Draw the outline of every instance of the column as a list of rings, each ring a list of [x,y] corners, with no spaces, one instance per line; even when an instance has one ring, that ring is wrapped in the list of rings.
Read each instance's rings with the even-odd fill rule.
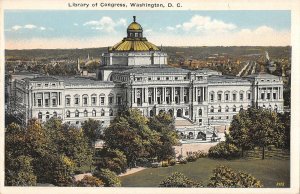
[[[192,91],[192,87],[189,87],[189,103],[191,103],[193,98],[192,99],[193,92]]]
[[[166,102],[166,88],[164,87],[162,87],[162,95],[163,93],[162,98],[162,104],[165,104]]]
[[[131,88],[131,106],[134,102],[134,90],[135,89]]]
[[[180,90],[180,103],[184,103],[183,102],[184,88],[185,87],[181,87]]]
[[[154,95],[153,94],[154,97],[154,104],[157,104],[157,87],[154,87],[154,91],[153,89]]]
[[[134,96],[133,101],[135,105],[136,102],[136,89],[134,87],[133,91],[134,89]]]
[[[145,103],[148,103],[148,88],[145,88]]]
[[[173,105],[175,101],[175,87],[172,87],[171,90],[171,99]]]

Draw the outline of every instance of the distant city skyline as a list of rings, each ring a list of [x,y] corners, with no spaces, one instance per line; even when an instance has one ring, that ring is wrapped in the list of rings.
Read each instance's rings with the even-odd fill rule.
[[[126,35],[127,26],[132,22],[132,16],[137,16],[137,22],[141,24],[143,28],[145,37],[151,42],[157,45],[170,46],[284,46],[291,45],[291,20],[290,11],[275,11],[261,10],[250,11],[246,10],[240,11],[134,11],[83,11],[45,10],[41,11],[33,10],[5,10],[4,15],[5,49],[33,49],[40,48],[44,49],[67,48],[87,48],[112,46],[123,39]]]

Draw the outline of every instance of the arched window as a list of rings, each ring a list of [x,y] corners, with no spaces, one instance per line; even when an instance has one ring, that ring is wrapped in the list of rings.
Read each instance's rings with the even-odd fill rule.
[[[65,102],[66,106],[71,106],[71,96],[69,95],[68,94],[65,98]]]
[[[233,112],[236,112],[236,106],[234,104],[233,108]]]
[[[100,105],[105,105],[105,94],[100,94],[99,99],[100,97]]]
[[[237,99],[237,93],[238,92],[234,91],[232,93],[232,101],[236,101]]]
[[[218,112],[221,112],[222,109],[220,105],[218,108]]]
[[[88,95],[84,94],[86,95],[82,95],[83,102],[83,106],[87,106],[88,104]]]
[[[46,119],[47,121],[50,117],[48,110],[46,113]]]
[[[69,118],[70,116],[70,111],[68,109],[66,112],[66,117]]]
[[[202,109],[199,109],[198,113],[200,117],[201,115],[202,117]]]
[[[227,105],[225,108],[225,112],[229,112],[229,107]]]
[[[247,105],[249,106],[246,108],[250,109],[251,107],[251,105]]]
[[[244,91],[240,91],[239,93],[239,97],[240,101],[243,101],[244,99]]]
[[[79,111],[77,109],[75,112],[75,117],[79,117]]]
[[[86,109],[84,112],[84,117],[88,117],[88,111]]]
[[[38,119],[41,120],[42,120],[42,112],[39,112],[38,115]]]
[[[111,108],[109,111],[109,116],[113,116],[113,110]]]
[[[91,105],[95,106],[97,103],[97,95],[96,94],[92,94],[91,97]]]
[[[101,116],[105,116],[105,112],[104,109],[101,109]]]
[[[276,104],[274,107],[274,111],[277,112],[278,110],[278,108]]]
[[[80,102],[80,96],[76,94],[74,97],[74,104],[75,106],[79,106]]]
[[[56,118],[57,118],[57,112],[53,112],[53,117]]]
[[[243,106],[241,104],[240,109],[240,111],[243,110]]]
[[[113,94],[109,94],[108,100],[110,105],[113,104],[114,99],[114,95]]]
[[[92,116],[95,117],[96,117],[96,110],[93,110],[92,112]]]
[[[150,115],[151,117],[154,116],[153,110],[150,110]]]
[[[214,100],[214,92],[210,92],[210,101],[213,102]]]
[[[210,112],[214,112],[214,107],[212,106],[211,105]]]

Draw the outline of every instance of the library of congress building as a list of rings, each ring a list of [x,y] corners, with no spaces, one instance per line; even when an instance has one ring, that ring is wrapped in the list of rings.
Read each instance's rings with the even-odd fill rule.
[[[263,73],[240,77],[223,75],[219,72],[208,69],[189,70],[167,66],[167,54],[158,47],[148,41],[143,35],[143,29],[140,24],[136,22],[134,16],[134,21],[127,27],[127,36],[118,43],[108,49],[101,57],[101,63],[95,77],[68,77],[32,75],[17,76],[9,81],[9,103],[8,110],[15,115],[25,124],[30,118],[38,118],[42,123],[53,117],[59,117],[65,122],[80,126],[81,122],[90,118],[101,121],[104,127],[108,126],[122,108],[126,107],[140,110],[147,118],[165,111],[174,117],[176,130],[184,137],[190,139],[202,138],[214,133],[215,127],[225,127],[229,125],[233,117],[242,109],[246,109],[253,106],[269,109],[279,112],[283,112],[283,82],[281,77]]]

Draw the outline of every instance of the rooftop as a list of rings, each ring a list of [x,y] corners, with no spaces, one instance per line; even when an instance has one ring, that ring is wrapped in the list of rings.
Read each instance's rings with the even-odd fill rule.
[[[172,74],[173,73],[187,73],[191,72],[190,70],[186,70],[186,69],[172,67],[164,65],[158,66],[158,65],[156,66],[144,66],[137,68],[135,68],[123,71],[123,73],[127,73],[142,74],[146,73],[153,74],[168,73]]]

